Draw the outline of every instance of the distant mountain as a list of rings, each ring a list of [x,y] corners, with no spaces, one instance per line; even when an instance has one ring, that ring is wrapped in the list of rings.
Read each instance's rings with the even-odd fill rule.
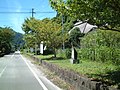
[[[23,34],[16,32],[15,31],[15,35],[13,41],[13,46],[15,50],[17,50],[23,47],[25,42],[24,42],[23,38]]]

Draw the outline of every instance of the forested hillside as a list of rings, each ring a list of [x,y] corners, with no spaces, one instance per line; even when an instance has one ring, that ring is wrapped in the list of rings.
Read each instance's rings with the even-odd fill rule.
[[[8,54],[20,48],[24,45],[24,42],[22,38],[23,38],[23,35],[14,31],[12,28],[8,27],[3,27],[5,28],[1,27],[0,28],[0,56],[2,56],[6,54]]]
[[[15,33],[13,41],[13,45],[15,50],[22,48],[24,45],[23,34],[16,32]]]

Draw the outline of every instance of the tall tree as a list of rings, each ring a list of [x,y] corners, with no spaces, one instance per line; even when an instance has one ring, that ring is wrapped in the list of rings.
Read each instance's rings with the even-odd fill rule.
[[[11,27],[6,27],[4,28],[0,27],[0,54],[6,54],[10,53],[12,48],[11,49],[12,45],[12,41],[14,36],[14,32],[13,29],[9,28]]]
[[[42,20],[38,20],[34,18],[32,18],[25,20],[25,21],[23,25],[23,30],[26,32],[25,37],[26,41],[28,42],[29,42],[29,46],[30,44],[31,46],[30,42],[32,40],[33,40],[34,39],[34,43],[35,42],[38,44],[42,43],[40,42],[43,41],[46,46],[53,49],[54,51],[54,55],[56,58],[56,50],[61,44],[64,40],[66,38],[62,38],[65,37],[65,33],[64,36],[61,32],[61,28],[62,29],[60,24],[57,23],[53,20],[46,18]],[[29,41],[28,41],[29,39],[27,41],[27,37],[28,38],[31,38],[31,40]],[[34,37],[33,39],[32,37]],[[32,43],[33,43],[32,41],[31,44]]]
[[[87,19],[90,21],[87,21],[93,24],[96,24],[98,26],[105,26],[106,24],[109,25],[109,28],[113,28],[120,27],[120,8],[119,3],[120,5],[120,0],[50,0],[51,5],[53,8],[54,9],[59,13],[65,15],[69,15],[67,16],[73,17],[77,19],[83,20],[83,21]]]

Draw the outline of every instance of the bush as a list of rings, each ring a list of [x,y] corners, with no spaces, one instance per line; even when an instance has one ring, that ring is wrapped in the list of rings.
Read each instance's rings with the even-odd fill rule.
[[[37,55],[40,55],[40,50],[37,50],[36,54],[37,52]]]
[[[85,59],[95,61],[105,62],[110,61],[116,64],[120,63],[120,49],[110,48],[103,46],[104,47],[94,48],[90,48],[80,49],[79,52],[79,58],[81,59]]]
[[[52,54],[55,52],[51,49],[46,49],[48,50],[44,50],[43,55],[47,55]]]
[[[119,48],[120,50],[120,32],[108,30],[101,30],[97,29],[99,30],[88,33],[85,37],[84,35],[84,38],[82,38],[81,43],[82,48],[93,48],[101,46],[106,46],[112,48]]]
[[[0,51],[0,57],[3,57],[4,55],[5,54]]]
[[[57,52],[58,57],[66,58],[65,51],[61,49],[58,49]]]
[[[70,50],[69,48],[65,50],[65,54],[67,59],[70,59],[71,57],[71,48]]]
[[[120,32],[107,30],[103,31],[105,30],[97,30],[99,31],[95,31],[91,32],[87,35],[81,40],[81,49],[79,51],[79,58],[82,59],[88,59],[94,61],[100,61],[105,62],[109,61],[114,63],[116,64],[120,63]]]

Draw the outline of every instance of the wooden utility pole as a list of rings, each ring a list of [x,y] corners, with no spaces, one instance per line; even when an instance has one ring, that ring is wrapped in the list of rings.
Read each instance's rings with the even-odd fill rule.
[[[34,17],[35,11],[34,13],[34,8],[32,8],[32,18]]]

